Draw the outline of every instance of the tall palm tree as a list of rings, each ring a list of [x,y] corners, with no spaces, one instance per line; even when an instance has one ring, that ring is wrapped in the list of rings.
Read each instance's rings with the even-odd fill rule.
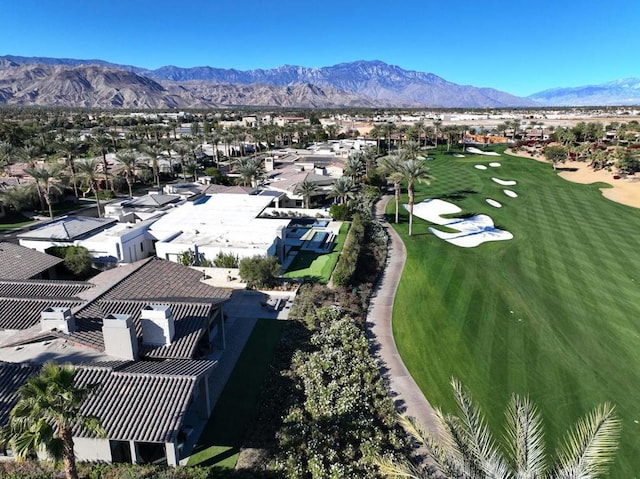
[[[133,179],[135,175],[135,169],[137,165],[137,156],[133,151],[129,150],[120,151],[117,155],[118,160],[122,165],[122,170],[124,174],[125,180],[128,186],[129,196],[133,197],[132,190]]]
[[[605,473],[614,456],[620,429],[620,421],[615,417],[613,407],[605,403],[580,420],[568,434],[553,463],[545,452],[541,417],[533,404],[528,399],[513,395],[506,412],[506,430],[504,436],[507,443],[505,450],[499,448],[480,411],[474,404],[469,394],[458,381],[452,380],[456,401],[461,412],[459,417],[436,410],[435,416],[438,426],[438,438],[420,431],[410,420],[402,419],[401,423],[425,447],[437,471],[437,478],[441,475],[463,479],[507,478],[520,479],[594,479]],[[432,472],[406,462],[380,461],[381,470],[389,477],[418,478],[434,477]]]
[[[55,193],[61,193],[62,189],[59,182],[62,171],[65,169],[65,166],[59,163],[53,163],[48,165],[27,167],[24,171],[34,178],[37,186],[38,193],[41,194],[48,207],[50,219],[53,219],[53,210],[52,206],[53,200],[52,195]]]
[[[69,365],[59,365],[53,362],[47,362],[43,366],[39,374],[29,378],[25,384],[18,389],[18,401],[10,413],[8,426],[3,431],[3,442],[10,444],[17,456],[22,458],[43,448],[55,460],[63,459],[66,479],[78,479],[78,474],[74,453],[73,428],[79,426],[99,436],[105,435],[97,417],[81,415],[81,408],[86,399],[93,392],[93,387],[78,387],[75,382],[76,371]]]
[[[294,194],[303,196],[305,206],[306,210],[310,208],[310,204],[311,198],[315,192],[319,189],[317,184],[306,178],[305,180],[297,184],[294,190]]]
[[[79,175],[84,181],[96,198],[98,217],[102,217],[98,188],[99,179],[96,170],[100,164],[100,160],[96,158],[92,159],[86,159],[78,161],[77,166],[77,170]]]
[[[106,155],[113,147],[114,141],[105,133],[103,129],[97,129],[96,133],[92,138],[92,145],[90,150],[96,154],[100,155],[102,159],[102,166],[105,183],[105,189],[109,189],[113,192],[113,182],[109,176],[109,167]]]
[[[403,150],[406,154],[409,159],[413,159],[415,160],[420,152],[420,146],[417,142],[413,141],[406,141],[403,147]]]
[[[64,154],[65,161],[70,173],[75,197],[78,198],[78,194],[76,173],[75,160],[78,155],[81,144],[77,132],[75,132],[70,136],[66,137],[61,141],[57,143],[57,150]]]
[[[345,165],[345,175],[351,177],[355,184],[360,183],[366,174],[367,169],[366,160],[363,152],[357,151],[358,152],[351,153],[347,159]]]
[[[442,126],[442,120],[438,119],[437,119],[433,121],[434,132],[435,146],[436,150],[438,146],[438,139],[440,127]]]
[[[183,141],[174,142],[170,147],[178,154],[182,172],[183,180],[186,181],[186,175],[185,160],[190,151],[189,145]]]
[[[332,186],[328,196],[335,198],[339,200],[340,204],[345,204],[349,198],[353,198],[356,188],[355,184],[351,178],[347,176],[344,176],[336,179]]]
[[[401,186],[404,179],[403,164],[406,160],[406,158],[403,153],[396,153],[384,158],[381,164],[386,176],[394,185],[395,207],[395,223],[399,223],[399,206],[401,190]]]
[[[429,174],[429,170],[424,161],[420,160],[409,159],[402,164],[401,171],[405,181],[407,182],[407,189],[409,197],[409,236],[412,236],[413,218],[413,209],[415,201],[415,184],[419,182],[428,184],[431,177]]]

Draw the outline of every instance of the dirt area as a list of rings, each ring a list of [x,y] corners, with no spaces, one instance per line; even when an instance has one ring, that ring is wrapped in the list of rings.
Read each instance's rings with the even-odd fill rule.
[[[637,208],[640,208],[640,176],[632,176],[628,178],[613,179],[614,173],[604,170],[595,171],[584,162],[568,161],[559,166],[559,176],[569,181],[584,184],[590,184],[598,182],[603,182],[611,185],[613,188],[599,188],[604,197],[621,204]],[[542,156],[533,156],[527,151],[521,150],[515,153],[509,149],[504,152],[511,155],[534,159],[541,162],[548,163]]]

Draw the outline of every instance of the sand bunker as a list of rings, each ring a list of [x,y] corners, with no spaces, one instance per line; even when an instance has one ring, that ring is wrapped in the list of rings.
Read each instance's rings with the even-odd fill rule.
[[[456,157],[460,158],[465,157],[465,155],[457,153],[454,153],[453,156]]]
[[[487,167],[484,165],[476,164],[478,165],[474,165],[475,168],[481,170],[487,170]]]
[[[494,167],[500,167],[501,165],[501,163],[497,162],[493,162],[489,163],[489,166]]]
[[[516,198],[518,197],[517,193],[516,193],[513,191],[505,189],[504,191],[503,189],[504,194],[512,198]]]
[[[502,180],[498,178],[493,177],[490,179],[496,183],[503,186],[513,186],[517,184],[518,183],[514,180]]]
[[[495,228],[493,221],[488,215],[479,214],[469,218],[443,218],[442,215],[449,215],[459,213],[462,209],[451,203],[437,199],[429,199],[414,205],[414,215],[438,225],[444,226],[458,231],[454,232],[445,232],[429,226],[429,231],[436,236],[450,243],[460,247],[475,247],[485,242],[492,241],[512,240],[513,236],[510,232]],[[405,209],[409,209],[408,205],[404,205]]]
[[[486,199],[486,202],[490,205],[497,208],[501,208],[502,206],[502,204],[495,200],[491,199]]]
[[[468,150],[467,151],[471,153],[489,156],[500,156],[500,154],[492,151],[486,152],[478,149],[474,147],[470,147],[466,149]]]

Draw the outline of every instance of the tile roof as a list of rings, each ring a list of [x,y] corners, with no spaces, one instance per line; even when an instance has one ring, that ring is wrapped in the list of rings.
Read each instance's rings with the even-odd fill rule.
[[[0,298],[29,298],[76,299],[80,298],[80,293],[91,288],[92,284],[85,282],[65,281],[43,280],[22,280],[18,281],[12,280],[4,280],[0,279]]]
[[[190,361],[144,362],[128,362],[90,363],[76,367],[76,383],[80,386],[97,385],[95,392],[88,397],[81,409],[81,414],[97,416],[109,439],[148,442],[164,442],[175,441],[189,406],[199,377],[205,375],[215,367],[215,361]],[[40,371],[38,366],[0,362],[0,426],[5,425],[10,411],[18,400],[17,390],[31,375]],[[75,434],[84,437],[92,435],[76,428]]]
[[[18,400],[17,394],[17,390],[27,379],[32,374],[39,369],[31,365],[8,363],[0,361],[0,426],[4,426],[8,419],[9,413]]]
[[[15,279],[29,279],[64,261],[63,259],[12,243],[6,242],[0,242],[0,278]]]
[[[90,233],[99,231],[111,225],[115,224],[118,220],[106,218],[96,218],[81,216],[69,216],[46,224],[33,230],[18,235],[19,239],[53,240],[71,241],[82,237]]]
[[[81,370],[76,377],[79,385],[96,384],[100,385],[96,393],[90,396],[82,407],[82,414],[97,416],[109,439],[146,442],[168,442],[175,441],[190,403],[196,383],[195,376],[168,376],[156,374],[140,373],[95,368]],[[85,432],[75,431],[82,436],[91,436]]]
[[[36,299],[32,298],[0,298],[0,329],[11,329],[22,330],[27,329],[39,323],[42,311],[48,307],[66,307],[73,308],[82,305],[81,301],[72,299],[62,300],[43,298]]]
[[[198,342],[206,334],[213,305],[208,302],[189,302],[169,303],[165,301],[161,302],[109,300],[99,300],[78,311],[75,316],[77,330],[69,335],[72,341],[104,351],[104,341],[102,331],[102,319],[109,314],[124,314],[131,315],[136,328],[138,338],[142,338],[142,329],[140,319],[141,308],[150,304],[160,304],[170,306],[175,320],[175,334],[172,343],[166,346],[142,346],[139,353],[144,357],[158,359],[190,359],[197,355]]]
[[[194,269],[169,261],[156,258],[149,258],[140,267],[117,283],[114,287],[105,293],[104,299],[127,299],[166,302],[176,300],[184,301],[194,300],[205,301],[213,303],[219,303],[228,299],[230,295],[229,291],[211,286],[201,282],[202,273]]]

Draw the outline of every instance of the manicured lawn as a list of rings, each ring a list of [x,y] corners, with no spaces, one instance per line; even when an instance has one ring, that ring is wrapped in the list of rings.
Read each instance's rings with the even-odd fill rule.
[[[256,325],[222,393],[189,461],[188,465],[213,465],[231,470],[235,467],[244,435],[248,426],[257,414],[259,397],[263,382],[267,375],[274,354],[286,323],[273,320],[259,320]]]
[[[6,231],[11,230],[29,225],[36,222],[35,221],[26,217],[21,214],[12,214],[0,219],[0,231]]]
[[[464,212],[490,214],[497,226],[513,233],[513,240],[483,244],[475,248],[459,248],[428,234],[426,222],[416,217],[413,237],[407,237],[408,219],[404,209],[398,229],[407,247],[408,259],[395,301],[393,320],[394,334],[403,359],[431,403],[451,411],[454,404],[449,383],[451,376],[461,379],[487,414],[498,436],[503,422],[503,412],[512,392],[530,396],[543,413],[548,447],[550,451],[576,420],[605,400],[614,403],[623,426],[620,448],[610,477],[633,477],[640,469],[640,403],[637,392],[640,381],[640,256],[638,250],[640,211],[603,198],[597,186],[573,184],[556,176],[551,166],[532,160],[509,157],[454,157],[440,153],[429,164],[435,178],[430,186],[420,185],[416,201],[436,196],[461,206]],[[519,198],[508,198],[490,177],[518,181],[516,186],[506,187],[518,193]],[[503,166],[482,171],[472,166],[498,160]],[[492,198],[505,205],[501,209],[493,208],[484,199]],[[391,222],[394,205],[392,200],[387,211]]]
[[[331,253],[320,254],[308,251],[299,251],[297,255],[283,276],[289,278],[300,278],[325,284],[328,282],[337,262],[344,243],[349,226],[348,222],[342,224],[333,249]]]

